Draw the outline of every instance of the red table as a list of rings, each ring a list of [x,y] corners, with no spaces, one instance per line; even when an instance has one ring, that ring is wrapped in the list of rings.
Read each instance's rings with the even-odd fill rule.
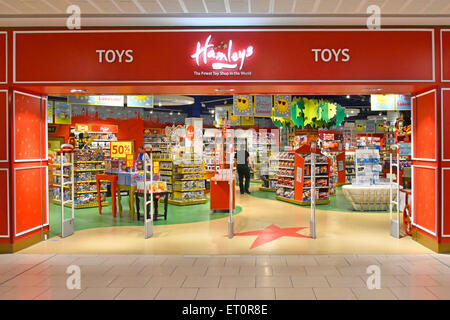
[[[117,175],[105,174],[96,174],[97,196],[99,212],[100,216],[101,215],[102,207],[101,201],[100,186],[100,181],[110,181],[111,183],[111,191],[112,205],[113,217],[115,218],[117,214],[116,199],[116,194],[118,177]]]

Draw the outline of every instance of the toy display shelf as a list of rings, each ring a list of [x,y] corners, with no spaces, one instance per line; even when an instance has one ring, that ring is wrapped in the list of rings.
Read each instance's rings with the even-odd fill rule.
[[[161,180],[166,182],[167,188],[167,192],[171,194],[172,193],[173,175],[174,165],[172,159],[167,158],[170,156],[168,156],[164,159],[155,159],[153,158],[154,161],[158,161],[163,163],[161,164],[160,162],[159,167],[159,173],[160,175],[166,177],[163,179],[165,179],[170,176],[170,180]],[[170,164],[170,167],[161,167],[167,165]]]
[[[94,203],[82,204],[74,205],[74,207],[75,209],[90,208],[98,207],[98,203],[96,202]],[[51,202],[54,204],[59,205],[62,203],[58,200],[52,199]],[[108,206],[109,205],[109,201],[105,201],[101,203],[103,207],[104,206]],[[68,203],[63,206],[67,207],[71,207],[71,205],[72,204]]]
[[[310,198],[311,184],[306,182],[311,180],[311,150],[308,145],[304,145],[299,148],[285,153],[280,153],[279,162],[293,162],[294,166],[279,166],[280,173],[277,185],[276,199],[300,205],[310,205],[311,201]],[[317,150],[315,163],[316,171],[315,177],[316,181],[316,197],[319,193],[323,196],[317,198],[315,204],[326,204],[330,202],[330,195],[329,191],[330,179],[330,159]],[[283,170],[290,170],[290,174],[282,173]],[[319,179],[324,180],[319,186],[317,183]],[[281,180],[288,180],[284,184]]]
[[[169,200],[170,204],[182,206],[198,204],[206,203],[207,199],[203,195],[203,199],[197,199],[194,197],[191,199],[178,200],[175,193],[183,193],[182,197],[184,197],[184,193],[193,192],[204,192],[206,182],[204,182],[203,187],[189,188],[183,188],[183,182],[185,185],[187,181],[205,181],[206,179],[204,175],[206,173],[205,168],[205,163],[203,159],[201,164],[195,163],[194,161],[199,159],[192,159],[192,164],[188,164],[184,163],[177,164],[173,163],[172,166],[173,173],[172,178],[172,196]],[[185,175],[192,175],[195,174],[204,174],[203,177],[197,177],[189,178]],[[192,168],[193,170],[197,170],[201,167],[200,171],[186,171],[187,168]]]

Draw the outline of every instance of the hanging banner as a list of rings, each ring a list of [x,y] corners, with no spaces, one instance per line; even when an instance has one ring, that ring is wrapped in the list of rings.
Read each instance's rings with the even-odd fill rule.
[[[242,127],[243,126],[247,126],[254,125],[254,117],[252,117],[243,116],[241,117],[240,118]]]
[[[271,117],[272,115],[272,96],[270,95],[255,95],[254,98],[254,108],[255,112],[254,116],[257,117]]]
[[[384,133],[385,131],[385,123],[386,122],[378,120],[380,121],[376,121],[376,133]]]
[[[364,120],[357,120],[356,119],[355,124],[356,133],[365,133],[366,131],[366,121]]]
[[[50,100],[47,100],[47,123],[53,123],[54,105],[54,101]]]
[[[134,167],[134,155],[132,154],[126,154],[126,167],[129,168]]]
[[[376,129],[375,122],[374,120],[367,120],[366,123],[366,133],[375,133]]]
[[[136,107],[149,108],[153,108],[153,96],[151,95],[131,95],[127,96],[127,107]]]
[[[132,154],[133,152],[133,142],[131,141],[111,141],[110,144],[110,156],[112,159],[119,158],[126,158],[127,153],[128,154]]]
[[[274,112],[273,116],[276,117],[290,117],[291,115],[291,96],[289,95],[274,95],[273,99],[274,103]]]
[[[393,94],[389,95],[371,95],[371,111],[385,111],[406,110],[411,110],[411,96],[407,95],[396,95]]]
[[[231,110],[229,110],[229,126],[238,126],[240,125],[240,121],[239,116],[236,116],[232,114]]]
[[[228,116],[228,112],[230,108],[225,106],[216,106],[215,109],[215,123],[216,127],[222,127],[225,123],[226,122],[228,126],[229,125]]]
[[[252,116],[253,114],[253,103],[252,96],[250,95],[234,95],[233,98],[233,114],[237,116]]]
[[[71,105],[66,103],[67,102],[59,101],[55,101],[54,103],[55,117],[55,123],[58,124],[71,124]]]
[[[102,95],[100,96],[68,96],[68,103],[73,104],[80,104],[89,105],[104,106],[123,107],[124,105],[124,96],[118,95]]]
[[[396,110],[411,110],[411,96],[409,95],[397,95],[396,98]]]

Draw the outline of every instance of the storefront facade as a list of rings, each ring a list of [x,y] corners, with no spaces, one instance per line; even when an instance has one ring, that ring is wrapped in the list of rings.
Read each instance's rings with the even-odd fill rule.
[[[412,179],[414,236],[419,242],[437,252],[450,252],[450,205],[448,196],[450,185],[450,148],[446,142],[450,137],[446,124],[450,119],[450,30],[435,28],[397,28],[378,31],[363,29],[141,29],[78,30],[4,30],[0,35],[0,90],[0,252],[16,251],[42,240],[42,231],[48,231],[48,186],[47,121],[46,96],[53,94],[71,95],[71,89],[83,89],[92,94],[216,94],[231,89],[234,93],[339,94],[401,93],[412,95],[413,159]]]

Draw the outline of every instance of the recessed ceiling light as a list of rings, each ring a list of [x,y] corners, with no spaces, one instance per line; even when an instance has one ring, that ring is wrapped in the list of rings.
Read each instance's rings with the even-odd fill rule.
[[[87,91],[89,90],[83,89],[72,89],[71,88],[70,93],[88,92]]]
[[[176,113],[179,115],[180,115],[180,112]]]
[[[150,112],[152,115],[153,111],[153,110],[151,110]]]
[[[218,92],[233,92],[236,90],[231,88],[230,89],[222,88],[221,88],[216,88],[215,91]]]
[[[349,99],[350,99],[350,95],[347,95],[346,98]]]
[[[173,112],[170,112],[170,115],[173,115]]]

